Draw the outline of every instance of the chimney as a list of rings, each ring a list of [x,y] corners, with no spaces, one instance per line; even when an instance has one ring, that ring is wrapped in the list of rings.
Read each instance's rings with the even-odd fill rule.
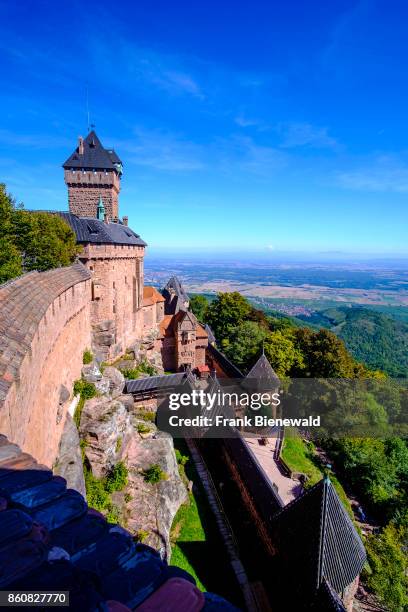
[[[78,147],[78,151],[79,155],[83,155],[84,153],[84,148],[83,139],[80,135],[78,140],[79,142]]]
[[[107,213],[105,213],[104,218],[104,223],[108,224],[109,222],[109,218]]]
[[[126,226],[128,226],[128,216],[123,216],[123,224]]]

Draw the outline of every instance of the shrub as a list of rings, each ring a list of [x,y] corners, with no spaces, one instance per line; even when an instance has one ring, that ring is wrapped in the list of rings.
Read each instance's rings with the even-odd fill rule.
[[[157,372],[154,366],[153,366],[146,361],[142,361],[138,366],[139,371],[142,373],[148,374],[149,376],[153,376],[158,373]]]
[[[142,412],[138,412],[136,416],[146,421],[148,421],[154,423],[156,418],[156,413],[152,411],[144,411]]]
[[[155,368],[145,360],[139,363],[137,367],[133,368],[127,368],[122,370],[122,373],[126,379],[135,379],[139,378],[140,374],[148,374],[150,377],[158,373]]]
[[[106,511],[110,506],[111,502],[109,493],[105,487],[105,480],[95,478],[90,470],[85,470],[85,481],[88,505],[101,512]]]
[[[110,504],[110,506],[106,515],[106,519],[108,523],[117,523],[119,522],[120,514],[119,507],[114,504]]]
[[[139,377],[140,371],[137,369],[139,368],[126,368],[128,369],[123,369],[121,370],[124,377],[131,380],[136,379]]]
[[[129,503],[131,500],[132,502],[133,496],[129,493],[125,493],[124,495],[124,499],[125,503]]]
[[[128,481],[128,470],[125,464],[121,461],[116,464],[109,473],[106,478],[106,490],[110,493],[116,491],[121,491],[127,485]]]
[[[83,354],[83,364],[85,365],[90,364],[93,360],[93,356],[92,352],[88,349],[86,349]]]
[[[122,445],[123,441],[121,437],[119,437],[116,443],[115,452],[118,453],[119,453],[122,447]]]
[[[148,433],[152,430],[146,425],[142,424],[138,424],[137,426],[137,430],[139,434],[143,434]]]
[[[94,384],[86,381],[82,379],[80,379],[76,381],[75,380],[73,390],[75,395],[80,395],[84,400],[89,399],[97,395],[97,391]]]
[[[168,476],[161,468],[159,464],[152,464],[150,467],[143,471],[144,480],[151,484],[156,484],[159,482],[168,478]]]
[[[134,541],[140,543],[141,543],[148,537],[149,533],[150,532],[142,529],[141,529],[139,530],[138,530],[134,537]]]
[[[404,553],[404,538],[403,530],[397,528],[394,524],[389,524],[383,530],[380,535],[372,535],[367,538],[366,543],[366,547],[368,555],[369,569],[364,571],[364,577],[368,587],[372,589],[389,610],[405,610],[408,603],[408,592],[406,578],[408,567],[407,557]]]
[[[177,449],[175,449],[175,454],[177,462],[179,465],[183,465],[184,466],[187,462],[189,458],[188,456],[184,455]]]
[[[74,395],[79,395],[80,397],[79,401],[75,410],[73,419],[78,429],[80,425],[81,416],[84,404],[86,400],[91,398],[97,395],[97,391],[94,384],[86,381],[82,379],[80,379],[76,381],[75,380],[73,388]]]

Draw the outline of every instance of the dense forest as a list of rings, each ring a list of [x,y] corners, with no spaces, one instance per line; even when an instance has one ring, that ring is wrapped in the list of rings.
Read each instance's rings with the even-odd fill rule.
[[[331,379],[371,380],[371,391],[365,399],[371,415],[381,427],[382,437],[346,437],[322,439],[318,442],[329,454],[334,463],[337,477],[362,500],[367,510],[381,527],[379,532],[364,539],[369,559],[364,572],[364,582],[388,609],[396,612],[408,610],[408,553],[408,456],[407,433],[404,423],[408,405],[406,386],[387,386],[386,374],[359,361],[348,351],[342,339],[328,329],[313,329],[301,326],[288,317],[269,316],[251,305],[242,295],[236,293],[221,293],[211,301],[200,295],[191,297],[191,307],[200,320],[210,325],[217,339],[217,345],[244,373],[248,371],[263,349],[275,371],[283,380],[292,377]],[[349,419],[356,407],[351,402]]]
[[[394,377],[408,377],[408,324],[385,314],[365,307],[351,306],[342,306],[319,311],[304,319],[305,323],[329,329],[344,341],[351,354],[358,360],[375,369],[379,369]]]
[[[73,262],[78,251],[75,234],[67,224],[58,216],[43,212],[29,212],[21,205],[17,205],[7,192],[4,184],[0,184],[0,284],[31,270],[42,271],[57,267],[68,265]]]

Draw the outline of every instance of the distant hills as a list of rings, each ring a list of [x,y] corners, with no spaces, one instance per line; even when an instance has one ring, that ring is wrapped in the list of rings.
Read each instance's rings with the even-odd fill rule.
[[[296,320],[308,325],[328,328],[344,341],[351,354],[357,359],[373,369],[379,369],[395,377],[408,377],[408,324],[385,314],[364,307],[344,306],[314,312],[311,316],[298,316]]]

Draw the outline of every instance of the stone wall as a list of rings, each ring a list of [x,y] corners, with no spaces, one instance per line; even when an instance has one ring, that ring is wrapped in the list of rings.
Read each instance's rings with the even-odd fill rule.
[[[98,202],[101,195],[106,213],[110,219],[118,218],[118,196],[120,189],[120,180],[117,174],[113,171],[97,171],[65,170],[65,181],[68,187],[68,191],[69,211],[79,216],[87,216],[96,217]]]
[[[144,282],[143,265],[144,248],[140,247],[124,245],[88,244],[80,255],[81,261],[92,274],[91,311],[91,322],[94,330],[93,349],[102,360],[110,360],[119,355],[136,340],[142,338],[143,328],[143,286]]]
[[[90,274],[81,263],[69,267],[52,270],[43,273],[33,272],[0,286],[0,432],[45,464],[52,465],[57,455],[74,380],[80,377],[83,351],[90,346],[90,305],[91,285]]]
[[[163,320],[164,314],[164,302],[159,302],[157,303],[143,305],[143,329],[145,333],[149,333],[152,329],[157,327],[159,323]]]

